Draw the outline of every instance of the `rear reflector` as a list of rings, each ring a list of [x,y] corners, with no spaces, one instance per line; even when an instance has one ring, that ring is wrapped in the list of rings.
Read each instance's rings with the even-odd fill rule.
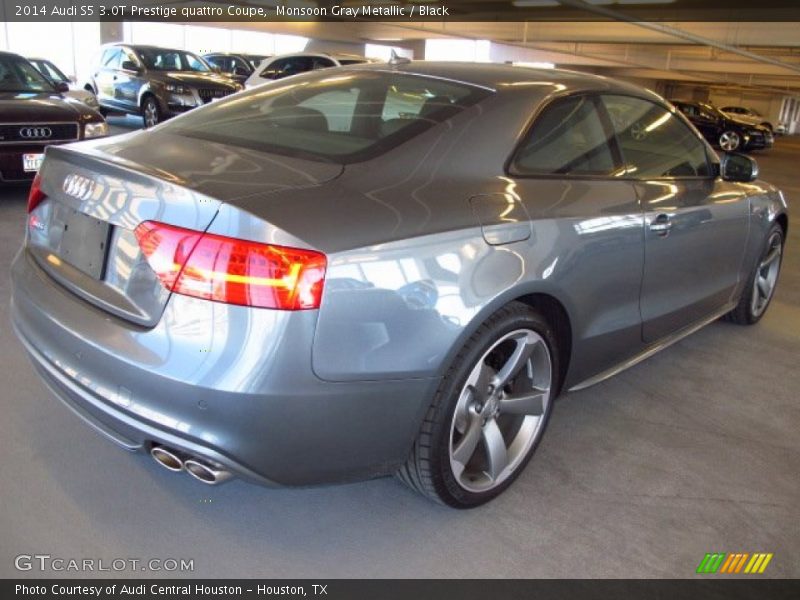
[[[37,207],[39,203],[47,197],[41,190],[41,177],[39,173],[37,173],[32,183],[29,193],[27,204],[27,209],[28,213],[32,212]]]
[[[319,252],[264,244],[195,231],[151,221],[145,221],[136,228],[135,233],[141,250],[165,287],[176,293],[232,304],[287,310],[317,309],[320,305],[326,268],[326,257]]]

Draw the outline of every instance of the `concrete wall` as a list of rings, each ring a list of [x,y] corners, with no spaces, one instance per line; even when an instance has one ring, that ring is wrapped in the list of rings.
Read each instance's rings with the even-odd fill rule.
[[[354,54],[363,56],[365,51],[365,43],[355,43],[331,41],[324,40],[310,39],[305,50],[307,52],[324,52],[334,54],[338,53],[349,54]]]

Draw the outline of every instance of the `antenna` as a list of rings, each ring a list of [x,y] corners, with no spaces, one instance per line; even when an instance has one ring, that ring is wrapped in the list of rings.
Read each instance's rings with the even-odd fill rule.
[[[400,56],[396,53],[395,49],[392,49],[390,59],[387,64],[394,65],[398,65],[407,64],[411,62],[411,60],[405,57]]]

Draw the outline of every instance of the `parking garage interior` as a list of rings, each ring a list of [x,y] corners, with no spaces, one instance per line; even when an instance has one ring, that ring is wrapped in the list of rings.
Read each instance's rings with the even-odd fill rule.
[[[706,552],[756,550],[774,553],[769,577],[800,577],[800,447],[797,440],[800,337],[800,234],[790,224],[779,284],[767,316],[752,329],[719,320],[640,364],[588,389],[564,394],[557,400],[548,432],[534,458],[513,487],[495,501],[473,511],[454,511],[428,502],[390,478],[330,487],[271,489],[237,480],[212,488],[160,468],[146,456],[124,453],[90,430],[52,395],[38,378],[15,337],[9,321],[10,265],[22,242],[29,184],[15,183],[0,188],[0,410],[0,499],[0,577],[22,577],[13,560],[18,554],[41,552],[57,556],[193,558],[193,577],[250,577],[267,572],[280,577],[351,578],[676,578],[690,577]],[[796,22],[703,20],[643,21],[624,19],[626,6],[612,7],[619,19],[602,22],[581,20],[361,22],[149,22],[0,23],[0,50],[50,59],[80,87],[88,80],[100,45],[119,42],[167,46],[197,53],[230,52],[278,55],[305,52],[357,55],[387,62],[393,54],[411,59],[507,63],[539,69],[570,69],[623,80],[652,90],[667,99],[750,108],[764,117],[775,134],[773,147],[751,151],[763,179],[783,189],[792,215],[800,198],[800,44]],[[107,114],[111,136],[142,129],[140,115]]]

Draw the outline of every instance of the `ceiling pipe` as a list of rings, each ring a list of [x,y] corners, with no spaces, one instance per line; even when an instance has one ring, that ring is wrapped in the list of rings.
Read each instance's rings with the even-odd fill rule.
[[[671,26],[652,22],[640,21],[633,17],[601,6],[590,4],[582,0],[557,0],[563,5],[583,10],[653,31],[692,42],[696,44],[704,45],[738,55],[760,63],[777,66],[800,74],[800,66],[795,65],[748,51],[740,47],[727,44]]]

